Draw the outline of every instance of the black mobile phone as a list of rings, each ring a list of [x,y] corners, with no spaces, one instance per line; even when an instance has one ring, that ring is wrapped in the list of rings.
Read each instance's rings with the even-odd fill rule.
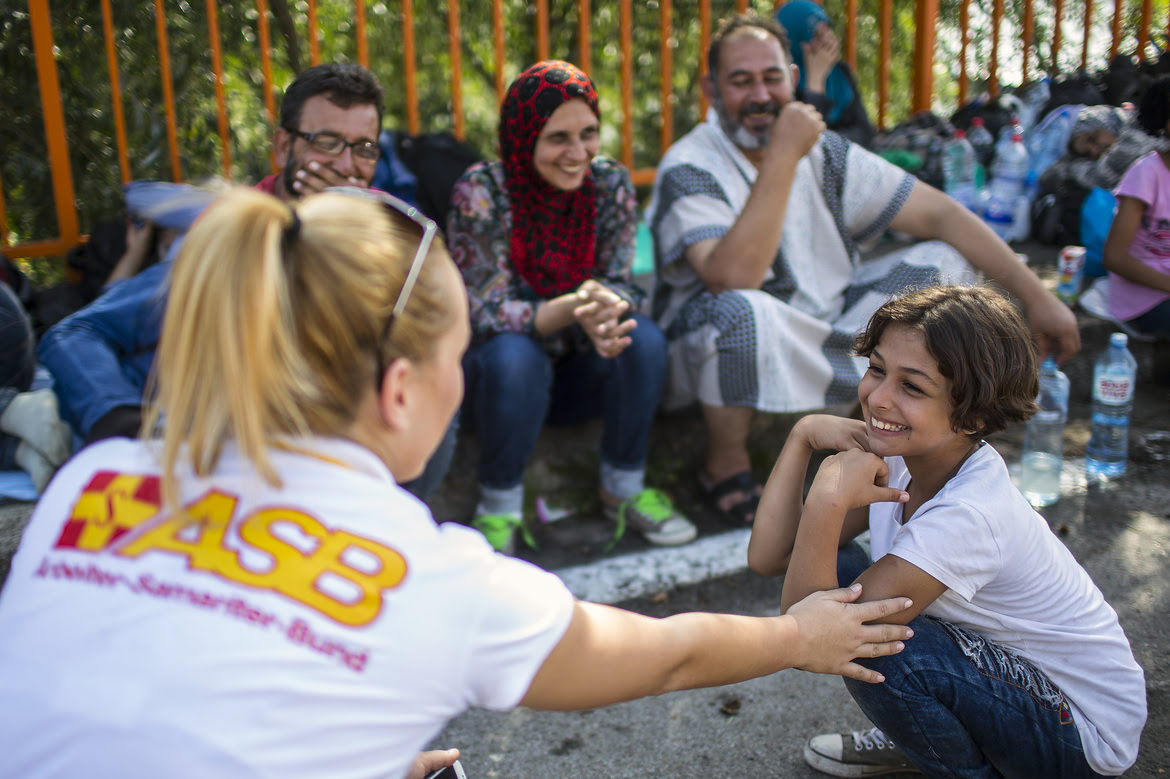
[[[433,772],[427,775],[425,779],[468,779],[458,759],[452,765]]]

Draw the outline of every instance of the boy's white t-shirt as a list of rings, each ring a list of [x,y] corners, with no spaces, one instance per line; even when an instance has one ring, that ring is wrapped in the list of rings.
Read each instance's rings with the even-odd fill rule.
[[[400,777],[445,723],[471,706],[505,710],[518,704],[545,659],[567,630],[575,601],[559,579],[530,564],[496,554],[477,531],[453,525],[436,526],[426,506],[397,486],[380,459],[352,442],[312,440],[271,455],[284,488],[268,487],[233,447],[226,450],[210,479],[181,474],[179,500],[187,515],[160,510],[158,468],[152,452],[142,443],[120,440],[90,446],[60,471],[33,513],[0,600],[0,749],[5,775],[25,777]]]
[[[971,630],[1031,661],[1063,692],[1072,709],[1088,763],[1097,773],[1119,775],[1135,762],[1147,711],[1144,677],[1114,611],[1090,577],[1011,482],[1004,460],[992,446],[984,444],[968,458],[956,475],[903,525],[900,503],[875,503],[870,506],[871,555],[875,562],[888,552],[916,566],[949,588],[923,613]],[[889,487],[905,489],[911,478],[901,457],[888,457]]]

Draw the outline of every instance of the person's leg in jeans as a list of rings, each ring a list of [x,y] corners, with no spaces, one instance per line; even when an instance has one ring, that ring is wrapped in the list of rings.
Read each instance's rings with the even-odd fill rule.
[[[1166,300],[1144,313],[1128,321],[1129,325],[1139,332],[1148,335],[1163,337],[1170,337],[1170,300]]]
[[[646,490],[644,479],[650,432],[664,386],[667,356],[665,338],[652,320],[641,314],[633,314],[637,326],[630,332],[631,344],[614,358],[605,358],[590,349],[577,352],[558,363],[555,370],[549,421],[554,424],[578,424],[599,415],[603,417],[600,476],[603,504],[608,515],[633,525],[655,544],[680,544],[692,540],[696,534],[694,526],[674,510],[666,496],[658,490]]]
[[[909,624],[915,633],[901,654],[858,662],[883,674],[887,681],[874,685],[845,679],[849,692],[869,719],[923,772],[931,776],[984,777],[1096,777],[1084,759],[1079,734],[1066,701],[1060,691],[1031,664],[973,632],[921,615]],[[857,542],[850,542],[838,552],[838,582],[847,587],[870,565],[869,556]]]
[[[552,361],[537,341],[523,333],[500,333],[483,343],[470,347],[463,361],[466,391],[462,417],[479,438],[480,458],[477,473],[481,495],[473,522],[497,549],[510,549],[512,533],[519,527],[523,501],[522,477],[547,415],[553,371]]]
[[[922,615],[909,623],[915,634],[901,654],[858,662],[885,675],[885,683],[870,685],[846,679],[846,687],[867,717],[927,775],[963,777],[1097,777],[1085,760],[1077,727],[1063,694],[1029,662],[973,632]]]

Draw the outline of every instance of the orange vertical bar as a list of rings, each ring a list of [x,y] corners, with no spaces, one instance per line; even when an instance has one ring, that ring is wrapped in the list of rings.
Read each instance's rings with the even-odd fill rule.
[[[857,34],[858,0],[846,0],[845,52],[845,59],[852,70],[856,71],[857,59]]]
[[[1064,0],[1055,0],[1054,9],[1054,14],[1055,18],[1051,52],[1051,60],[1049,64],[1049,74],[1054,75],[1059,72],[1058,61],[1058,57],[1063,38],[1062,33],[1062,27],[1064,7]]]
[[[890,68],[892,27],[892,0],[882,0],[881,7],[879,53],[878,98],[878,124],[879,128],[885,129],[889,99]]]
[[[257,0],[258,24],[258,37],[260,48],[266,112],[269,119],[270,133],[276,128],[278,121],[275,108],[271,56],[271,45],[267,14],[267,0]],[[277,163],[273,144],[269,144],[270,169],[274,174],[277,170]]]
[[[219,32],[216,0],[207,0],[206,4],[208,19],[208,31],[211,50],[213,71],[215,79],[215,89],[218,117],[218,130],[221,142],[223,173],[226,179],[231,179],[231,160],[226,103],[222,62],[222,55]]]
[[[412,0],[402,0],[403,14],[403,44],[405,77],[406,107],[408,123],[408,128],[411,134],[418,134],[420,125],[416,79],[414,21]]]
[[[966,104],[969,90],[968,63],[968,53],[970,42],[969,19],[969,0],[961,0],[960,9],[960,24],[961,42],[959,54],[959,91],[958,100],[960,107]]]
[[[454,115],[454,134],[461,141],[464,137],[464,121],[462,97],[462,76],[460,30],[459,0],[448,0],[448,38],[450,55],[452,108]]]
[[[357,56],[359,64],[367,68],[369,67],[368,46],[365,9],[364,0],[355,0],[356,32],[356,42]]]
[[[1119,50],[1122,32],[1122,23],[1124,11],[1124,4],[1123,0],[1115,0],[1115,9],[1112,24],[1112,40],[1109,57],[1110,63],[1115,58]]]
[[[65,246],[76,244],[80,236],[69,153],[54,50],[48,0],[30,0],[28,7],[43,115],[60,239]]]
[[[987,90],[989,95],[994,98],[999,95],[998,67],[1000,27],[1003,15],[1003,0],[994,0],[992,16],[992,51],[989,69],[989,80]]]
[[[590,0],[578,0],[578,32],[579,66],[585,73],[590,74],[592,69],[591,64],[591,5]]]
[[[633,170],[633,94],[632,14],[632,0],[621,0],[620,5],[621,89],[621,102],[623,115],[622,136],[622,162],[629,169]]]
[[[1084,35],[1082,47],[1082,52],[1081,65],[1082,69],[1087,69],[1088,65],[1088,59],[1093,6],[1093,0],[1084,0],[1084,7],[1083,30]]]
[[[708,50],[710,46],[711,26],[710,0],[700,0],[699,5],[700,37],[700,79],[708,75]],[[707,113],[708,105],[705,93],[700,90],[699,101],[699,120],[703,120]],[[710,78],[714,79],[716,75],[712,74]]]
[[[1024,15],[1022,36],[1023,54],[1023,67],[1021,83],[1026,83],[1030,81],[1030,57],[1032,49],[1034,45],[1034,10],[1032,0],[1025,0],[1024,9]]]
[[[175,112],[172,78],[171,74],[164,5],[164,0],[155,0],[155,11],[162,86],[167,122],[167,133],[172,169],[172,178],[177,182],[182,178],[177,139],[177,122]]]
[[[131,180],[124,115],[118,66],[115,45],[110,0],[101,0],[106,53],[114,118],[115,134],[121,179],[124,184]]]
[[[664,154],[673,141],[673,48],[670,43],[673,36],[672,17],[672,0],[660,0],[660,91],[661,113],[660,140],[660,154]]]
[[[505,30],[502,0],[493,0],[492,10],[493,18],[493,32],[495,51],[495,86],[497,97],[497,104],[501,106],[506,93],[505,72],[506,59],[505,36]]]
[[[747,9],[747,0],[736,0],[736,8],[738,13],[744,13]]]
[[[547,0],[537,0],[536,7],[537,11],[536,15],[537,55],[538,61],[543,61],[549,59],[549,22],[548,5]]]
[[[1138,34],[1138,60],[1144,62],[1147,58],[1147,54],[1146,50],[1150,37],[1150,25],[1153,11],[1152,4],[1152,0],[1143,0],[1141,15]]]
[[[307,15],[308,35],[310,46],[310,63],[315,66],[320,63],[320,46],[318,33],[317,12],[317,4],[316,0],[308,0],[308,11]]]
[[[914,75],[914,90],[912,108],[916,111],[930,110],[933,94],[933,65],[935,42],[935,27],[938,17],[938,0],[917,0],[916,7],[915,54]]]

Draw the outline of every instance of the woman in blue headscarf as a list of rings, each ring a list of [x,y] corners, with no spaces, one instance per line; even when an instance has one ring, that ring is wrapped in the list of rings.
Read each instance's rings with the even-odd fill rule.
[[[799,69],[798,98],[814,106],[825,118],[828,128],[854,142],[866,147],[871,146],[875,131],[866,113],[854,75],[848,65],[840,59],[840,42],[834,32],[829,18],[821,6],[809,0],[792,0],[779,9],[776,15],[777,20],[785,29],[789,40],[792,59]]]

